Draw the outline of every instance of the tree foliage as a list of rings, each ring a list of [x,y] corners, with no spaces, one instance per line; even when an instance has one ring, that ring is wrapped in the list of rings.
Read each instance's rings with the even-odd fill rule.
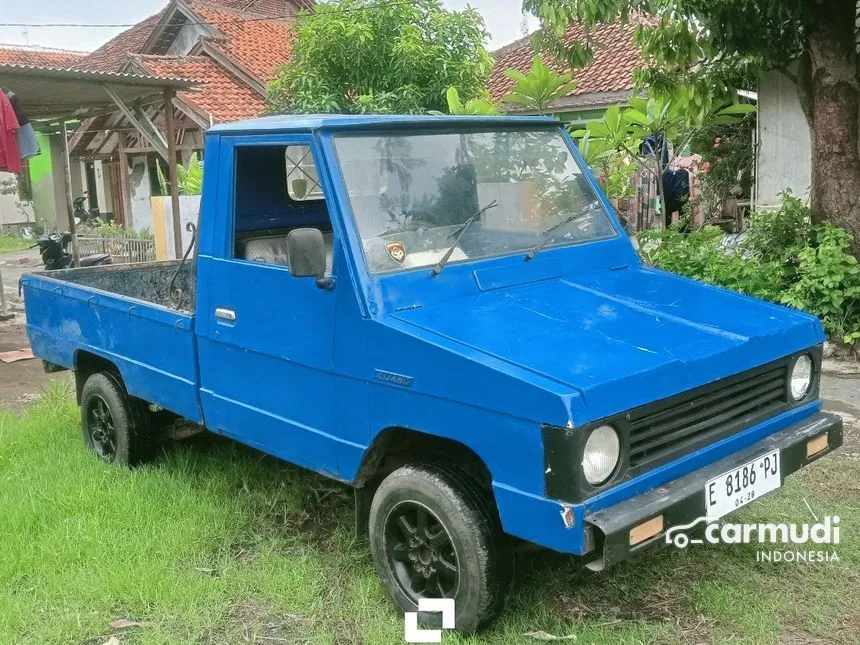
[[[853,254],[860,259],[860,129],[857,116],[860,111],[860,78],[857,47],[860,13],[856,0],[523,0],[523,9],[538,16],[543,26],[538,38],[540,46],[567,60],[574,68],[587,64],[594,57],[587,26],[639,17],[635,38],[649,64],[637,73],[638,84],[659,91],[685,91],[687,101],[705,114],[731,96],[740,83],[751,86],[762,71],[777,70],[796,83],[800,100],[811,129],[811,209],[815,220],[829,220],[846,229],[853,237]],[[586,40],[570,43],[563,37],[568,24],[585,25]]]
[[[496,115],[500,114],[499,110],[496,104],[486,97],[474,98],[463,102],[456,87],[452,86],[447,90],[446,96],[448,111],[451,115]]]
[[[515,69],[509,69],[504,72],[506,76],[516,82],[514,86],[503,99],[504,102],[515,104],[541,115],[546,113],[553,101],[565,96],[574,90],[577,86],[570,73],[557,73],[544,63],[539,56],[534,56],[530,70],[524,74]]]
[[[816,11],[825,11],[824,2],[813,0],[679,0],[524,0],[522,7],[538,16],[544,28],[540,38],[541,45],[567,60],[575,68],[588,64],[593,59],[593,47],[589,40],[565,43],[561,37],[568,24],[592,25],[630,19],[634,14],[649,15],[636,29],[635,40],[642,48],[644,58],[653,63],[640,71],[639,84],[661,89],[686,88],[693,103],[701,103],[705,110],[711,100],[726,100],[738,83],[751,84],[757,72],[766,68],[784,68],[808,50],[808,33]]]
[[[662,94],[652,90],[647,97],[632,97],[627,107],[613,106],[606,110],[601,120],[589,121],[584,129],[573,132],[573,136],[580,140],[579,149],[590,164],[599,168],[608,164],[613,155],[620,154],[633,161],[656,177],[661,177],[671,164],[674,157],[683,151],[697,132],[714,125],[734,125],[740,123],[746,115],[755,111],[754,105],[742,103],[731,103],[702,114],[698,106],[689,101],[687,93],[677,92],[672,95]],[[665,213],[666,207],[661,181],[657,181],[656,186],[661,205],[661,213]]]
[[[455,85],[466,101],[484,96],[484,86],[492,66],[492,59],[483,44],[487,36],[481,17],[475,10],[446,11],[438,0],[417,0],[413,3],[386,2],[382,0],[342,0],[317,4],[313,13],[302,12],[296,23],[296,38],[292,58],[281,67],[268,87],[267,108],[272,113],[296,112],[303,113],[417,113],[433,110],[443,111],[447,108],[446,91]]]

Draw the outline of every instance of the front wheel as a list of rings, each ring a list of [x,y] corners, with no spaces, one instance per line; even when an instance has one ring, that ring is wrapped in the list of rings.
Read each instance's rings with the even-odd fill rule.
[[[385,478],[375,493],[370,509],[369,532],[373,559],[385,587],[395,604],[404,612],[416,612],[421,598],[454,598],[456,611],[455,628],[462,632],[472,632],[495,616],[503,606],[512,579],[513,563],[509,541],[503,533],[490,493],[482,488],[463,468],[435,465],[406,465]],[[441,614],[419,614],[422,624],[437,627],[441,625]]]

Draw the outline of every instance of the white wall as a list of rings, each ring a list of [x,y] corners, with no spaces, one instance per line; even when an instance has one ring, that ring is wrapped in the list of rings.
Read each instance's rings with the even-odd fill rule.
[[[194,24],[186,24],[180,30],[169,46],[167,52],[168,55],[178,55],[182,56],[187,55],[190,51],[197,43],[200,38],[206,36],[207,32],[202,26]]]
[[[127,227],[139,230],[146,228],[152,230],[152,212],[150,202],[151,193],[148,169],[148,158],[144,155],[130,156],[129,161],[130,166],[128,183],[130,194],[131,217]]]
[[[796,196],[808,197],[811,180],[811,142],[810,131],[798,97],[794,83],[781,73],[775,71],[764,74],[759,80],[758,101],[758,142],[756,181],[756,199],[757,207],[777,206],[780,202],[779,192],[789,187]]]
[[[71,161],[70,174],[72,190],[72,195],[73,199],[80,197],[87,188],[85,168],[85,163],[81,161],[75,161]],[[85,208],[88,208],[88,203],[85,203]]]
[[[110,209],[109,205],[110,203],[107,199],[106,183],[109,186],[102,161],[96,160],[93,165],[94,165],[95,182],[97,194],[96,197],[99,210],[102,213],[108,212]]]
[[[30,222],[34,222],[34,214],[33,207],[31,202],[22,202],[16,193],[11,194],[0,194],[0,225]],[[4,172],[0,172],[0,183],[12,182],[16,181],[16,175]]]
[[[182,195],[180,199],[180,216],[181,238],[183,253],[188,247],[192,238],[192,233],[186,230],[187,223],[191,222],[197,225],[199,217],[201,195]],[[174,240],[172,201],[170,197],[153,197],[152,201],[159,200],[162,206],[157,210],[163,213],[164,221],[163,229],[166,235],[166,246],[169,259],[176,259]]]

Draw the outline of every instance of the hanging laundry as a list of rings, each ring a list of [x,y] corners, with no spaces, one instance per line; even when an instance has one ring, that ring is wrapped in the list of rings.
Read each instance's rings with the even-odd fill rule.
[[[665,226],[668,227],[674,223],[674,214],[678,212],[679,220],[684,204],[689,201],[690,195],[690,175],[686,169],[671,169],[664,172],[663,177],[663,186],[664,200],[666,205],[665,220]],[[690,227],[688,222],[683,225],[683,230],[686,231]]]
[[[40,154],[41,152],[33,127],[28,117],[21,107],[19,98],[14,92],[8,91],[7,96],[18,121],[19,127],[17,134],[17,142],[19,150],[19,155],[22,160],[31,158]]]
[[[10,101],[5,93],[0,90],[0,171],[5,171],[20,174],[21,170],[21,161],[17,141],[17,132],[19,125]]]

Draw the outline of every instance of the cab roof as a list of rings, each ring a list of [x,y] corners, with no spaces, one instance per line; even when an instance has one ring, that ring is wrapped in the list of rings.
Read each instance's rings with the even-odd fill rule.
[[[327,129],[336,130],[365,129],[385,129],[391,127],[406,127],[410,126],[423,127],[493,126],[534,125],[562,125],[552,117],[538,116],[463,116],[441,115],[437,116],[425,115],[353,115],[331,114],[295,114],[273,116],[215,125],[208,129],[208,133],[244,133]]]

